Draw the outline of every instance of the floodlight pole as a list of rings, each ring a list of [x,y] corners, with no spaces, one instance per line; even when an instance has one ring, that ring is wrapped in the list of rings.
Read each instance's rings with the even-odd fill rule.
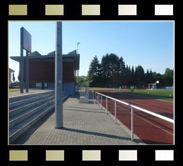
[[[55,59],[55,107],[56,121],[55,128],[63,128],[63,88],[62,90],[63,81],[62,77],[63,71],[63,64],[62,47],[62,22],[56,22],[56,42]]]
[[[29,92],[29,61],[28,52],[26,49],[26,92]]]
[[[77,44],[77,55],[78,53],[78,46],[80,43],[79,41]]]
[[[24,78],[24,67],[23,52],[23,28],[21,28],[20,31],[20,51],[21,55],[20,60],[20,93],[23,93],[24,85],[24,81],[23,83],[24,79],[23,76]]]
[[[79,70],[77,70],[77,84],[78,82],[77,87],[77,92],[79,92]],[[80,43],[79,41],[77,44],[77,55],[78,53],[78,46]]]

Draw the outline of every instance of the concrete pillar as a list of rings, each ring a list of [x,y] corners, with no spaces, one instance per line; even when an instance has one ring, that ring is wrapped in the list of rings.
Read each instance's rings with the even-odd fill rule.
[[[20,51],[21,55],[20,62],[20,93],[23,93],[24,85],[24,71],[23,73],[24,69],[24,65],[23,54],[23,46],[22,48],[23,44],[23,28],[21,28],[20,31]]]
[[[77,83],[78,81],[77,88],[77,92],[79,92],[79,70],[77,70]]]
[[[26,92],[29,92],[29,62],[28,51],[26,51]]]
[[[63,82],[62,76],[63,72],[63,64],[62,47],[62,22],[56,22],[56,42],[55,59],[55,110],[56,120],[56,124],[55,128],[63,128],[63,90],[62,92]]]

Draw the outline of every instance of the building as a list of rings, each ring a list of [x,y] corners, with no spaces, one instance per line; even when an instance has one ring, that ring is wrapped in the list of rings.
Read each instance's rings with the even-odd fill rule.
[[[36,51],[29,54],[29,87],[32,88],[39,88],[44,87],[44,89],[48,88],[50,89],[54,89],[55,87],[55,83],[54,85],[55,79],[55,51],[51,52],[46,55],[42,55],[38,52]],[[70,95],[74,95],[76,88],[77,84],[76,83],[76,71],[79,70],[79,65],[80,55],[75,53],[77,52],[75,51],[70,52],[70,53],[63,55],[63,91],[64,91]],[[26,65],[26,58],[24,55],[24,87],[25,85],[25,79],[26,77],[25,73]],[[20,62],[20,56],[11,56],[10,58],[18,62]]]
[[[16,72],[10,68],[9,69],[9,88],[11,86],[12,80],[12,73]]]

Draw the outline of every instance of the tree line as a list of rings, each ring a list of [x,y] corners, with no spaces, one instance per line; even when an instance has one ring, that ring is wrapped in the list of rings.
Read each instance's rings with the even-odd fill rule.
[[[89,68],[87,79],[90,83],[91,88],[92,87],[122,87],[127,86],[125,87],[135,86],[138,88],[147,88],[148,84],[150,83],[154,83],[158,80],[159,80],[159,84],[157,84],[158,88],[161,88],[165,86],[172,86],[173,84],[173,70],[168,68],[167,67],[164,74],[162,74],[154,72],[153,73],[151,69],[149,69],[145,72],[143,67],[141,65],[135,66],[137,67],[126,65],[123,58],[111,53],[112,54],[107,54],[103,56],[100,63],[96,55],[94,57],[91,62]]]

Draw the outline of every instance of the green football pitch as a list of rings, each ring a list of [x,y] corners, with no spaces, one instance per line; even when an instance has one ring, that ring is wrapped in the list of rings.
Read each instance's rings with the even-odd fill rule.
[[[89,87],[90,90],[111,90],[113,88],[109,88],[97,87]]]
[[[126,94],[131,95],[142,97],[154,99],[160,100],[164,101],[173,102],[173,96],[174,98],[173,90],[171,89],[167,89],[162,90],[134,90],[134,92],[129,91],[131,90],[127,91],[111,91],[117,93],[122,93]]]
[[[17,92],[21,90],[18,89],[9,89],[9,92]]]

